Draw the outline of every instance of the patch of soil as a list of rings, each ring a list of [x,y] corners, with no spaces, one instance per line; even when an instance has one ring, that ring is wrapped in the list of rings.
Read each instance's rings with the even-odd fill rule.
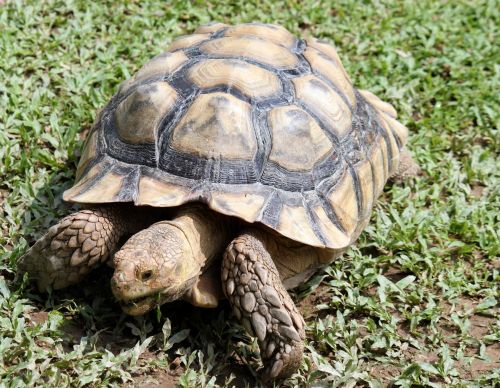
[[[465,313],[469,320],[470,326],[468,333],[472,338],[481,339],[489,332],[489,327],[494,324],[494,318],[473,313],[475,306],[480,302],[476,299],[463,297],[452,305],[448,301],[442,300],[440,304],[443,318],[438,325],[444,339],[449,346],[452,353],[458,345],[459,341],[457,328],[449,323],[445,318],[453,312]],[[424,362],[433,364],[439,361],[439,354],[416,349],[411,346],[400,350],[404,358],[402,366],[382,364],[374,360],[368,360],[365,366],[370,375],[381,380],[384,386],[389,384],[395,377],[399,376],[405,366],[415,362],[419,363]],[[466,349],[466,356],[471,357],[471,365],[464,361],[454,363],[461,377],[467,379],[473,379],[494,369],[500,367],[500,344],[491,344],[486,347],[485,352],[490,361],[478,358],[478,347],[471,346]],[[174,387],[179,377],[183,372],[178,360],[174,360],[169,366],[158,366],[153,369],[145,368],[144,372],[133,377],[133,386],[142,387]],[[326,284],[321,284],[296,304],[306,320],[310,321],[328,314],[332,314],[332,310],[318,310],[317,306],[321,304],[328,304],[331,298],[330,287]],[[236,377],[231,383],[231,386],[242,387],[255,385],[255,378],[251,373],[243,360],[239,360],[236,355],[232,355],[230,363],[217,378],[218,384],[223,384],[226,378],[232,374]],[[131,335],[116,335],[106,329],[99,333],[96,346],[106,348],[117,355],[123,349],[133,347],[137,339]],[[82,337],[86,335],[84,322],[74,321],[67,318],[61,329],[67,336],[64,345],[67,350],[72,350],[73,345],[79,343]],[[192,316],[198,318],[199,311],[184,304],[179,304],[171,307],[167,316]],[[394,281],[408,275],[395,267],[389,267],[384,271],[384,275]],[[29,313],[32,323],[41,324],[48,319],[48,313],[43,311]],[[404,338],[411,336],[406,323],[402,322],[397,333]],[[156,353],[147,351],[141,355],[140,361],[156,357]],[[424,348],[429,345],[426,342],[426,335],[422,335],[419,340]],[[418,328],[422,334],[426,333],[426,325]],[[211,315],[205,310],[202,314],[203,318]],[[374,287],[367,292],[376,292],[376,287]],[[223,347],[215,350],[223,352]],[[98,287],[102,282],[96,281]],[[395,310],[394,314],[399,315]]]
[[[329,292],[329,286],[324,284],[320,284],[319,286],[304,298],[297,303],[297,306],[306,321],[310,317],[314,317],[323,315],[321,310],[317,310],[317,306],[321,304],[328,304],[331,298]]]
[[[471,189],[471,191],[472,195],[476,198],[481,198],[482,195],[485,188],[486,187],[481,185],[477,184],[479,185],[473,185]]]
[[[384,387],[388,383],[395,378],[400,375],[401,371],[398,367],[391,365],[386,365],[382,366],[379,364],[378,365],[374,365],[365,370],[369,371],[370,376],[383,381]]]
[[[408,347],[404,352],[404,358],[408,361],[408,365],[412,363],[426,363],[433,364],[439,360],[438,354],[434,352],[428,352],[426,353],[412,347]]]
[[[477,339],[481,339],[487,334],[489,330],[488,331],[489,326],[493,325],[496,320],[493,318],[476,314],[469,318],[470,326],[469,334],[473,337]]]
[[[9,190],[1,188],[0,191],[0,205],[2,205],[5,201],[8,196],[9,196],[10,192]],[[0,1],[1,3],[1,0]]]
[[[157,387],[166,388],[175,387],[180,375],[185,371],[180,366],[180,359],[176,358],[171,364],[174,368],[174,370],[170,370],[167,368],[158,367],[154,369],[147,369],[142,373],[133,375],[132,377],[134,382],[132,385],[135,387],[147,388],[145,387]],[[139,357],[138,363],[143,366],[147,364],[147,360],[155,359],[156,354],[147,350]],[[123,386],[129,386],[129,384]]]
[[[29,316],[32,322],[38,325],[42,324],[48,320],[48,312],[42,311],[34,311],[29,313]]]
[[[484,148],[488,147],[490,145],[491,141],[489,138],[480,136],[476,136],[475,138],[474,136],[473,143],[474,145],[478,145]]]
[[[383,275],[394,283],[396,283],[411,274],[410,272],[401,270],[401,268],[394,266],[387,266],[384,270]]]
[[[171,388],[176,387],[178,377],[173,375],[168,371],[161,369],[156,369],[150,373],[133,377],[133,386],[139,388],[155,387],[162,388]]]
[[[490,359],[488,361],[481,359],[477,358],[473,358],[470,366],[467,364],[462,362],[458,362],[456,366],[460,374],[463,378],[470,379],[474,379],[492,370],[500,367],[500,344],[493,344],[486,347],[485,352],[485,356]],[[470,354],[471,357],[475,354]]]

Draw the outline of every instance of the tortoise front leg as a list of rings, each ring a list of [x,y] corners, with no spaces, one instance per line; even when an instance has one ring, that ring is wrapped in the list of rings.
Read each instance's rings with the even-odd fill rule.
[[[223,289],[233,309],[235,315],[242,323],[249,334],[257,337],[264,366],[263,380],[280,379],[288,377],[298,369],[302,359],[305,335],[303,319],[283,285],[276,267],[268,251],[266,244],[271,242],[271,237],[258,230],[249,230],[233,240],[225,251],[222,268],[222,277]]]
[[[39,291],[46,291],[51,287],[56,290],[80,282],[90,270],[106,260],[114,252],[121,237],[130,231],[131,227],[124,210],[123,206],[103,206],[79,211],[65,217],[50,228],[47,233],[36,242],[20,260],[19,266],[20,272],[28,272],[31,279],[36,280]]]

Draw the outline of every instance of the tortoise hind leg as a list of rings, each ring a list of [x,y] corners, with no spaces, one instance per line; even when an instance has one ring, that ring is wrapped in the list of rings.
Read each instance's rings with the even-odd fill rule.
[[[305,333],[303,319],[281,282],[278,271],[266,247],[266,243],[270,243],[273,238],[257,230],[250,230],[236,238],[230,243],[224,254],[222,269],[222,277],[223,289],[231,305],[236,316],[241,322],[249,334],[257,337],[264,366],[263,380],[280,379],[288,377],[298,369],[302,361]]]
[[[114,252],[121,237],[128,231],[125,213],[122,207],[116,206],[104,206],[91,209],[82,210],[67,216],[51,227],[46,234],[37,241],[20,260],[19,266],[20,272],[28,272],[31,279],[36,280],[39,291],[46,291],[51,287],[56,290],[80,282],[91,269],[104,261]]]
[[[396,182],[403,182],[407,178],[419,175],[421,173],[421,169],[419,165],[415,162],[410,153],[406,147],[401,150],[400,155],[400,160],[399,165],[397,169],[390,178]]]

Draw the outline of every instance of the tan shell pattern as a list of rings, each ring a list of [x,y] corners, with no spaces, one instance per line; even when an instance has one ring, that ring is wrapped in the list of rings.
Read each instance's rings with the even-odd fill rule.
[[[395,109],[371,93],[354,88],[333,46],[315,39],[299,40],[281,26],[254,23],[231,26],[216,23],[199,27],[192,35],[183,36],[172,43],[167,51],[154,58],[123,84],[100,115],[87,140],[78,169],[75,185],[64,193],[64,200],[82,203],[133,202],[137,205],[172,207],[195,201],[204,203],[217,212],[238,217],[250,223],[261,223],[289,238],[312,246],[343,249],[355,240],[367,223],[374,203],[388,178],[398,166],[400,151],[408,137],[407,129],[397,121]]]

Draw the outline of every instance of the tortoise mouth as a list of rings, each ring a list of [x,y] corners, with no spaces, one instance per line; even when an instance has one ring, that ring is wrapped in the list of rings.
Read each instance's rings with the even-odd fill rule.
[[[136,305],[141,303],[142,302],[150,300],[152,297],[152,295],[145,295],[147,296],[138,297],[133,299],[125,300],[120,300],[119,302],[121,306],[123,306],[127,307]]]
[[[114,292],[116,298],[122,309],[126,314],[136,316],[145,314],[157,307],[163,304],[174,301],[182,297],[188,289],[192,288],[199,276],[195,276],[187,280],[180,288],[178,285],[166,287],[131,297],[127,297],[122,295],[119,296]]]
[[[122,309],[126,314],[136,316],[145,314],[153,309],[158,306],[169,301],[165,294],[155,292],[154,294],[150,294],[130,299],[122,300],[118,300],[119,304]]]
[[[136,281],[119,284],[113,276],[111,283],[111,288],[116,300],[122,309],[126,314],[135,316],[145,314],[162,304],[175,299],[175,290],[172,286],[164,287],[166,286],[161,287],[149,285]]]

